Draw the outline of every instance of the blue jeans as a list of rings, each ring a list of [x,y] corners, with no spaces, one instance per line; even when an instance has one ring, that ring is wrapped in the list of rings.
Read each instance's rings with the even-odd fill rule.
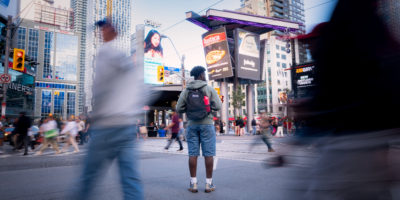
[[[257,126],[252,126],[252,134],[255,135],[256,135],[256,130],[257,132],[256,128],[257,130]]]
[[[215,156],[216,154],[216,136],[215,129],[214,125],[190,125],[187,129],[187,140],[189,156],[199,156],[200,154],[200,146],[201,144],[202,154],[204,156]]]
[[[116,159],[119,167],[119,172],[125,200],[132,199],[139,200],[144,199],[143,190],[138,169],[139,167],[137,161],[139,159],[136,154],[136,150],[134,147],[136,135],[135,136],[136,126],[131,126],[117,127],[98,129],[93,128],[89,130],[91,137],[91,139],[89,143],[88,152],[86,156],[78,194],[79,195],[78,199],[84,200],[88,199],[89,195],[98,179],[105,174],[104,168],[108,168],[112,161]]]

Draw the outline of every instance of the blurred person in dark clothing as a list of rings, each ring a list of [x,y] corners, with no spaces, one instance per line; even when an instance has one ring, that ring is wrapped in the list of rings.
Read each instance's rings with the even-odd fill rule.
[[[167,151],[174,140],[178,141],[180,147],[178,151],[182,151],[183,149],[182,143],[178,135],[179,131],[180,118],[179,117],[178,112],[177,114],[175,110],[172,113],[171,119],[171,123],[165,128],[164,129],[166,130],[171,129],[171,133],[172,133],[171,137],[168,142],[167,146],[165,148]]]
[[[78,197],[73,199],[88,200],[98,179],[104,175],[104,168],[108,168],[113,161],[116,160],[119,168],[120,181],[122,185],[123,199],[127,200],[130,199],[140,200],[144,198],[138,163],[139,157],[136,155],[135,142],[136,121],[142,113],[142,108],[146,105],[149,98],[149,91],[144,84],[144,79],[136,75],[143,73],[143,69],[137,67],[134,63],[134,59],[126,56],[124,52],[120,51],[116,46],[115,42],[118,34],[111,21],[107,19],[95,23],[100,29],[104,43],[98,50],[95,60],[96,69],[93,84],[93,109],[91,115],[91,122],[89,132],[91,138],[88,147],[88,152],[85,159],[79,187]]]
[[[18,137],[20,138],[19,141],[21,143],[21,146],[23,142],[24,150],[24,154],[22,155],[28,155],[28,147],[30,142],[30,138],[28,135],[28,130],[31,126],[31,119],[28,117],[27,117],[25,112],[21,112],[17,121],[15,128],[15,132],[19,135]],[[20,144],[17,144],[16,147],[20,146]]]
[[[390,1],[368,0],[355,0],[351,1],[339,0],[331,19],[320,31],[319,37],[311,39],[311,52],[316,64],[316,87],[311,98],[298,100],[293,109],[297,120],[305,122],[300,131],[301,135],[308,139],[314,137],[319,137],[317,145],[321,154],[315,165],[310,169],[310,183],[304,199],[311,200],[327,199],[332,200],[347,200],[392,199],[391,190],[395,177],[391,168],[397,168],[390,161],[390,148],[399,139],[400,123],[396,117],[375,117],[379,116],[391,116],[400,112],[400,66],[400,49],[398,32],[391,30],[392,25],[387,19],[392,13],[381,14],[378,10],[385,6]]]

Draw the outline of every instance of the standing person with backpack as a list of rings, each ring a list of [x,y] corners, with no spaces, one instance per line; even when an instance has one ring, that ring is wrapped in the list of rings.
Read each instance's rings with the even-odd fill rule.
[[[213,121],[213,116],[210,112],[220,110],[222,103],[216,91],[211,87],[207,85],[206,79],[205,68],[200,66],[196,66],[191,70],[190,75],[194,77],[194,81],[188,83],[187,87],[180,95],[177,105],[177,111],[181,113],[186,113],[189,120],[187,130],[187,138],[189,157],[189,167],[191,179],[189,191],[194,192],[192,193],[198,192],[197,181],[197,159],[200,154],[200,146],[201,144],[202,153],[205,159],[206,173],[206,181],[205,192],[211,192],[215,190],[212,180],[213,168],[214,161],[212,157],[216,155],[216,136]]]

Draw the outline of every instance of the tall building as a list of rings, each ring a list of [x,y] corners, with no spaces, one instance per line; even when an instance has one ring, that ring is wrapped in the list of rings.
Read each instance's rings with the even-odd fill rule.
[[[85,105],[90,112],[92,108],[92,93],[91,89],[92,87],[94,70],[95,70],[94,60],[96,53],[102,42],[100,36],[100,32],[94,25],[97,21],[105,19],[107,15],[107,0],[93,0],[87,2],[87,28],[91,31],[87,31],[86,44],[86,65],[85,88],[86,101]],[[112,22],[116,27],[119,34],[114,44],[118,48],[124,51],[128,56],[131,50],[130,46],[131,42],[130,37],[132,33],[131,27],[132,0],[112,0]]]
[[[79,63],[80,58],[79,51],[80,40],[79,35],[74,32],[74,14],[67,1],[56,1],[64,4],[56,5],[50,1],[37,1],[21,1],[21,17],[13,42],[13,46],[18,48],[25,49],[26,55],[32,62],[38,63],[36,70],[35,86],[34,115],[36,117],[45,116],[51,113],[65,118],[71,115],[79,115],[78,107],[77,94],[79,94],[79,80],[78,76],[81,70]]]
[[[291,75],[289,69],[295,63],[299,64],[307,61],[306,50],[302,44],[296,43],[295,48],[291,48],[295,45],[279,38],[287,33],[279,31],[273,31],[261,36],[261,39],[266,41],[265,44],[265,53],[263,61],[266,75],[266,82],[261,84],[257,84],[255,88],[255,102],[256,112],[263,110],[273,115],[282,116],[285,110],[285,102],[281,102],[279,97],[284,93],[292,90],[291,81]],[[305,29],[304,4],[303,0],[241,0],[241,7],[238,11],[250,14],[281,19],[294,21],[301,24],[298,34],[302,34],[305,33]],[[295,50],[296,54],[292,51]]]
[[[79,48],[80,58],[79,63],[80,65],[79,84],[78,105],[79,113],[84,113],[85,111],[85,87],[86,61],[86,49],[87,19],[87,4],[88,4],[87,0],[71,0],[71,8],[73,9],[74,13],[74,24],[75,32],[80,35],[80,50]]]
[[[276,18],[281,19],[285,19],[300,23],[300,30],[297,32],[300,34],[305,34],[305,21],[304,0],[241,0],[241,7],[238,11],[250,14]],[[297,64],[304,63],[308,61],[306,50],[306,45],[299,43],[299,47],[298,51],[299,59]],[[282,36],[286,33],[279,31],[275,31],[268,35]]]

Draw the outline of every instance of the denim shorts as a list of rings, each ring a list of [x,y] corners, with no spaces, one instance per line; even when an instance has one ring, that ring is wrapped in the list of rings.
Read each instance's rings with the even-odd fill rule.
[[[215,129],[213,125],[190,125],[187,129],[187,133],[186,140],[187,138],[189,156],[199,156],[200,154],[200,146],[201,144],[202,154],[204,156],[215,156],[216,154],[216,136]]]

